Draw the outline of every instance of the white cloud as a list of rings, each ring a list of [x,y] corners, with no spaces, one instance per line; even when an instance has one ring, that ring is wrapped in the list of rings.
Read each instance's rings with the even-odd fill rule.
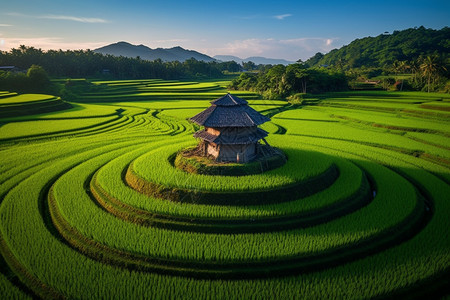
[[[36,17],[38,18],[44,19],[63,20],[72,21],[84,23],[108,23],[108,21],[104,19],[98,18],[93,18],[81,17],[62,15],[45,15],[41,16]]]
[[[28,16],[20,13],[12,12],[8,12],[10,13],[6,13],[6,15],[20,17],[26,17]]]
[[[282,20],[288,17],[292,16],[292,14],[284,14],[280,15],[277,15],[273,16],[275,19]]]
[[[335,47],[333,43],[339,39],[333,38],[295,38],[297,39],[293,39],[279,40],[280,43],[286,45],[291,45],[309,51],[314,51],[316,50],[322,52],[327,52],[331,50]]]
[[[17,48],[21,45],[31,46],[36,48],[40,48],[44,50],[60,50],[58,49],[66,50],[70,49],[74,50],[85,49],[96,49],[108,43],[102,42],[90,42],[82,43],[66,41],[62,38],[56,37],[47,37],[25,38],[9,38],[3,37],[0,42],[0,50],[7,51],[13,48]]]
[[[219,54],[224,55],[233,55],[241,58],[245,58],[253,56],[262,56],[270,58],[281,58],[293,61],[300,59],[305,60],[313,56],[315,53],[320,52],[325,53],[342,45],[337,45],[338,38],[312,38],[306,38],[284,39],[282,40],[270,38],[266,39],[256,39],[236,40],[226,44],[222,47],[202,49],[202,50],[209,55],[215,55]]]
[[[287,14],[273,15],[269,15],[255,14],[253,15],[235,16],[233,17],[236,19],[245,20],[264,19],[275,19],[282,20],[288,17],[294,16],[291,14]]]
[[[13,25],[7,24],[0,24],[0,27],[10,27]]]
[[[98,18],[81,17],[64,15],[55,15],[51,14],[45,15],[28,15],[20,13],[12,12],[6,14],[10,16],[21,17],[34,18],[43,19],[62,20],[79,22],[84,23],[109,23],[109,21],[104,19]]]

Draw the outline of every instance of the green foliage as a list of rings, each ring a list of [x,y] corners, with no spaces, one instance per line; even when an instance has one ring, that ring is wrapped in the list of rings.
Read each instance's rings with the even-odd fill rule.
[[[239,90],[239,89],[244,90],[250,90],[256,85],[257,81],[257,79],[256,74],[252,73],[248,73],[246,72],[240,74],[239,78],[233,79],[231,83],[230,84],[230,89]]]
[[[444,63],[440,57],[435,55],[433,56],[427,56],[421,60],[420,70],[421,70],[424,77],[426,77],[427,83],[427,92],[430,92],[430,86],[432,82],[435,83],[441,73],[447,71],[446,67],[443,65]]]
[[[348,68],[375,67],[384,67],[391,66],[396,60],[401,61],[416,61],[421,57],[432,55],[438,53],[449,56],[450,50],[450,27],[445,27],[440,30],[427,29],[422,26],[421,27],[408,29],[400,31],[395,31],[391,34],[382,34],[376,37],[368,37],[355,40],[348,45],[341,48],[333,50],[319,59],[315,56],[305,62],[311,66],[329,65],[338,68],[341,64]]]
[[[242,67],[244,70],[251,71],[257,69],[257,67],[255,63],[251,61],[246,61],[248,62],[242,62]]]
[[[319,93],[344,90],[348,89],[347,77],[343,73],[320,69],[308,69],[302,64],[291,64],[286,67],[282,65],[277,65],[255,74],[251,74],[245,73],[241,74],[239,78],[233,80],[229,87],[231,89],[241,89],[255,91],[259,92],[266,99],[277,99],[282,98],[299,93]]]
[[[39,93],[52,91],[52,86],[50,82],[49,78],[45,70],[40,66],[36,65],[32,65],[28,70],[26,74],[22,72],[10,72],[0,71],[0,89],[9,90],[24,93]]]
[[[27,69],[34,65],[41,65],[51,76],[60,77],[69,77],[78,78],[83,77],[128,78],[161,78],[165,79],[196,78],[212,78],[223,77],[222,71],[235,72],[240,70],[240,66],[235,63],[226,62],[224,63],[198,61],[192,58],[181,63],[177,61],[169,62],[164,62],[159,59],[152,61],[148,61],[137,58],[116,57],[111,55],[103,55],[90,50],[62,51],[52,50],[44,51],[32,47],[20,46],[19,49],[13,49],[8,52],[0,51],[0,65],[12,65],[20,68]]]
[[[48,76],[45,70],[41,66],[35,65],[33,65],[28,69],[27,74],[28,79],[29,77],[29,82],[30,88],[34,89],[34,90],[38,91],[47,86],[51,83]]]
[[[229,61],[227,62],[222,62],[217,64],[219,68],[221,71],[234,72],[238,72],[242,71],[242,66],[236,62],[234,61]]]
[[[314,66],[318,65],[320,61],[324,56],[325,55],[319,52],[312,57],[307,60],[306,64],[309,66]]]

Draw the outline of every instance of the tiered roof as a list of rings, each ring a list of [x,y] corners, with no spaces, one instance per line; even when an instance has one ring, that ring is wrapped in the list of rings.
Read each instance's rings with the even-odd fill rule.
[[[210,133],[205,130],[201,130],[193,134],[195,138],[200,138],[209,142],[217,144],[229,144],[227,145],[236,144],[252,144],[256,143],[263,138],[265,138],[268,134],[266,131],[259,128],[254,132],[248,133],[244,135],[234,135],[234,136],[223,134],[215,135]]]
[[[259,113],[249,106],[247,101],[231,94],[228,94],[211,102],[211,106],[193,117],[190,120],[202,126],[209,127],[248,127],[257,126],[271,120],[269,118]]]

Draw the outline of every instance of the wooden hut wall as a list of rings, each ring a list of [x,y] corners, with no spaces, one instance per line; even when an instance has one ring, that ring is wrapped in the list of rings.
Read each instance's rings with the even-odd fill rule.
[[[219,154],[219,148],[217,144],[213,143],[211,143],[207,142],[207,152],[208,154],[214,156],[212,157],[218,158]]]
[[[212,134],[214,135],[218,135],[220,134],[220,130],[219,128],[205,127],[205,128],[207,132]]]
[[[232,145],[221,145],[219,153],[218,160],[222,161],[233,162],[237,162],[237,158],[239,153],[241,163],[246,162],[252,159],[256,154],[256,144],[236,144]]]
[[[229,144],[240,144],[244,141],[248,141],[248,137],[252,135],[257,131],[257,127],[253,127],[243,127],[225,128],[222,130],[220,135],[222,143]]]

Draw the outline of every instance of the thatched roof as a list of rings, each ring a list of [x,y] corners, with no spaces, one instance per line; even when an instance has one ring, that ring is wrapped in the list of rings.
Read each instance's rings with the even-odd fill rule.
[[[244,105],[248,105],[248,102],[245,100],[236,96],[232,95],[228,93],[228,94],[217,99],[213,101],[211,101],[211,104],[219,106],[227,106]]]
[[[259,125],[271,120],[269,118],[261,114],[248,106],[248,102],[245,100],[230,94],[228,94],[211,102],[211,106],[193,117],[190,120],[200,125],[207,127],[249,127]]]
[[[248,134],[234,135],[229,135],[223,134],[215,135],[203,130],[197,132],[193,134],[195,138],[200,138],[209,142],[217,144],[252,144],[257,143],[260,139],[265,138],[268,134],[266,131],[259,128],[257,130]]]

